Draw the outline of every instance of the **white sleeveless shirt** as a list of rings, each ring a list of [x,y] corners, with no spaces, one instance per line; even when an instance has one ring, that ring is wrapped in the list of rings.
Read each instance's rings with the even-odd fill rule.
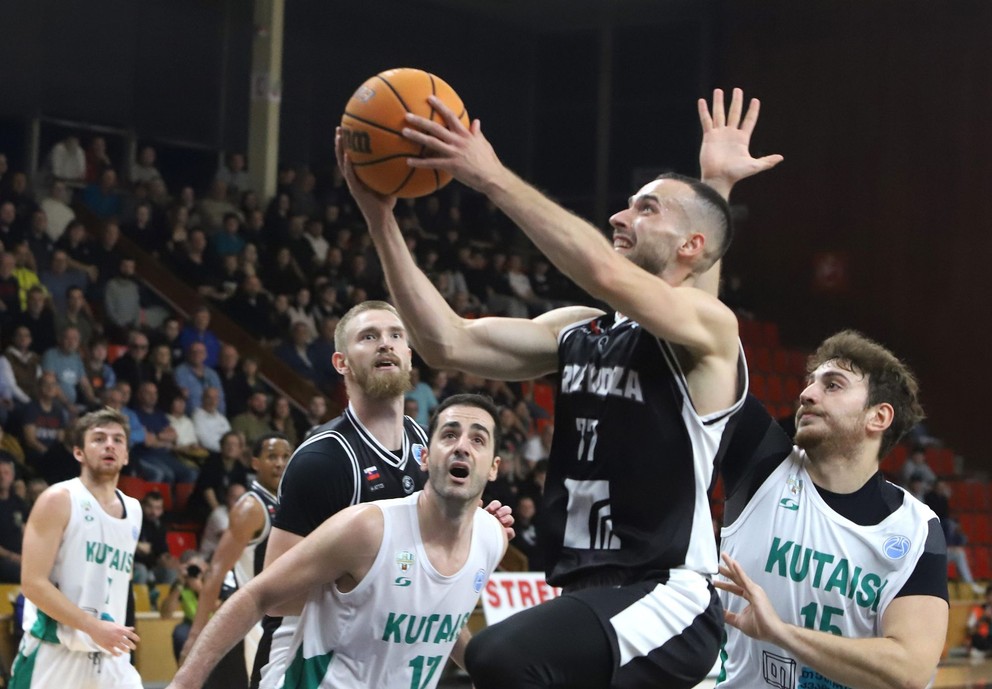
[[[764,589],[779,616],[787,623],[852,638],[879,637],[881,620],[887,608],[913,572],[925,548],[929,520],[937,518],[930,508],[904,491],[903,504],[879,524],[866,526],[856,524],[831,509],[817,492],[806,469],[807,455],[797,448],[765,480],[734,523],[722,530],[721,549],[740,563],[747,575]],[[728,626],[726,643],[721,655],[723,666],[717,683],[723,689],[766,689],[841,688],[839,684],[804,666],[780,647],[751,638]],[[743,598],[720,591],[725,609],[740,613],[747,605]]]
[[[351,592],[341,593],[333,583],[316,588],[310,594],[288,652],[288,666],[283,674],[284,686],[303,686],[301,679],[306,677],[306,687],[374,687],[378,689],[431,689],[436,686],[455,641],[472,613],[487,579],[500,560],[503,548],[502,528],[493,516],[478,508],[475,513],[470,551],[463,568],[451,577],[440,574],[431,564],[424,549],[417,516],[418,492],[407,497],[369,503],[383,511],[384,525],[383,540],[375,560],[366,576]]]
[[[134,561],[135,550],[140,534],[143,514],[139,502],[117,490],[116,494],[123,502],[125,514],[121,519],[109,515],[78,477],[55,485],[67,491],[71,500],[71,511],[49,579],[68,599],[86,612],[100,619],[124,624]],[[56,622],[26,599],[23,626],[25,632],[49,642],[59,643],[74,651],[106,653],[86,633]]]

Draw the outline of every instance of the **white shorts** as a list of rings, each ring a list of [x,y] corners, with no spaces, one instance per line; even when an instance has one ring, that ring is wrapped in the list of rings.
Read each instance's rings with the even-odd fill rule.
[[[137,671],[130,663],[129,653],[115,657],[105,653],[89,653],[69,650],[61,645],[43,641],[27,633],[23,637],[13,666],[9,689],[50,689],[54,687],[71,687],[75,689],[143,689],[142,681]]]

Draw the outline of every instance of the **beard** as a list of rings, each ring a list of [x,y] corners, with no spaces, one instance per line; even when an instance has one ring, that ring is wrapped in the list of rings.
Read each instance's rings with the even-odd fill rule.
[[[798,427],[795,435],[794,443],[808,453],[815,453],[822,450],[827,453],[851,454],[864,438],[863,426],[864,418],[850,420],[846,423],[836,423],[824,424],[822,418],[816,428]]]
[[[356,384],[370,397],[381,400],[400,396],[413,389],[410,377],[410,368],[401,363],[400,369],[391,371],[379,371],[374,368],[368,369],[352,369]]]

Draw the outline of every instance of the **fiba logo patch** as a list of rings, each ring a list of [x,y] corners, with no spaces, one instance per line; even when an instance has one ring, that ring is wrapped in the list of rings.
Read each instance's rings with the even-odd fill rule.
[[[895,535],[886,539],[883,545],[883,552],[886,557],[893,560],[897,560],[906,556],[910,549],[912,544],[909,538],[901,535]]]
[[[408,476],[404,476],[402,480],[403,489],[406,494],[410,494],[414,491],[415,485],[412,477]]]
[[[474,578],[473,585],[473,589],[475,593],[479,593],[485,583],[487,577],[485,569],[479,569]]]
[[[425,449],[426,449],[424,445],[420,444],[415,444],[411,446],[411,454],[415,461],[419,464],[422,462],[422,456]]]

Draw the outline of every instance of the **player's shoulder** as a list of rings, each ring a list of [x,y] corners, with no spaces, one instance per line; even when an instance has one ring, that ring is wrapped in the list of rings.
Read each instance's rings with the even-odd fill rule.
[[[36,500],[29,516],[29,521],[43,521],[47,523],[60,522],[68,522],[72,509],[72,495],[70,489],[71,481],[65,481],[50,486],[43,491]]]

